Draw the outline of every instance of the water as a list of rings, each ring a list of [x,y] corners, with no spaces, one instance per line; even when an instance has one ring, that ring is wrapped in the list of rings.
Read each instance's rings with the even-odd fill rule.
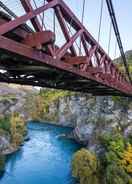
[[[7,162],[6,167],[6,172],[0,180],[0,184],[56,184],[75,184],[75,182],[71,175],[70,165],[73,153],[78,150],[80,146],[76,143],[74,141],[63,138],[58,138],[59,135],[71,131],[71,128],[64,128],[46,124],[42,123],[32,123],[28,123],[29,133],[31,140],[25,143],[21,150],[10,156]]]

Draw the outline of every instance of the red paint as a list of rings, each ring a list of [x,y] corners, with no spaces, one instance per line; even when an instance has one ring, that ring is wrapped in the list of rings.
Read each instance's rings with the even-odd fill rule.
[[[54,70],[59,71],[58,76],[59,74],[62,81],[57,83],[54,79],[52,85],[50,80],[44,78],[42,74],[40,75],[34,75],[34,79],[23,78],[22,79],[20,75],[17,79],[8,77],[8,81],[13,82],[24,84],[29,84],[48,87],[51,87],[59,89],[66,89],[76,91],[81,91],[91,93],[94,95],[115,95],[132,96],[132,86],[128,81],[125,75],[121,73],[111,59],[107,54],[77,18],[67,5],[61,0],[48,0],[49,3],[41,7],[34,10],[28,0],[21,0],[23,6],[26,12],[26,14],[11,21],[10,20],[6,21],[0,16],[0,48],[4,50],[4,51],[8,51],[9,55],[12,53],[21,58],[21,64],[27,62],[27,66],[32,60],[36,65],[40,66],[46,66]],[[65,38],[67,42],[60,48],[52,42],[54,36],[52,32],[49,33],[43,32],[42,27],[37,16],[44,12],[50,10],[48,9],[53,8]],[[77,38],[81,38],[82,45],[84,50],[83,56],[79,56],[74,44]],[[25,30],[23,30],[22,25],[29,20],[30,20],[36,32],[34,33],[30,33]],[[17,36],[21,36],[21,40],[18,41],[5,36],[8,32],[9,35],[13,35],[16,30]],[[69,32],[66,25],[67,21],[70,25],[76,32],[73,36],[70,36]],[[32,47],[44,44],[47,46],[47,50],[40,51]],[[78,77],[81,83],[74,84],[76,78],[78,83]],[[4,80],[0,75],[0,81],[7,81],[4,77]],[[71,80],[67,79],[65,75],[71,76]],[[85,85],[84,80],[88,81]]]

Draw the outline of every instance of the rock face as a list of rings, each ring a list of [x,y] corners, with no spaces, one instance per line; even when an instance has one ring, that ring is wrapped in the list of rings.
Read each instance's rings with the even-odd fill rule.
[[[52,116],[53,117],[52,121],[66,126],[70,126],[74,127],[74,135],[76,139],[78,141],[83,143],[88,146],[88,148],[94,150],[95,151],[99,149],[100,149],[98,141],[98,136],[103,133],[110,132],[114,129],[122,129],[122,132],[123,130],[125,136],[127,136],[132,133],[132,103],[127,98],[111,97],[95,97],[85,94],[77,94],[77,95],[65,97],[58,99],[58,101],[50,105],[49,108],[48,116]]]
[[[2,118],[11,114],[12,113],[17,112],[21,114],[21,116],[25,118],[26,119],[30,118],[27,112],[25,107],[27,96],[30,95],[35,92],[32,88],[13,85],[4,84],[0,84],[0,115],[1,119],[0,126],[0,155],[4,155],[9,154],[14,152],[18,148],[13,147],[13,146],[11,143],[11,136],[8,130],[7,132],[6,130],[8,129],[6,127],[4,130],[2,122]]]
[[[37,93],[36,92],[33,88],[29,87],[22,86],[16,85],[10,85],[2,83],[0,83],[0,115],[7,115],[12,113],[13,112],[17,112],[21,113],[21,115],[27,119],[28,117],[28,115],[26,111],[25,104],[27,96],[33,93]]]
[[[4,136],[0,136],[0,152],[2,152],[4,150],[8,149],[10,146],[10,140],[9,136],[8,136],[2,135]]]
[[[47,120],[50,121],[55,122],[60,125],[74,127],[74,136],[76,140],[83,143],[88,146],[89,149],[96,150],[98,151],[100,149],[98,141],[98,136],[103,133],[112,131],[113,129],[117,128],[122,130],[125,136],[132,134],[132,103],[129,99],[125,98],[113,97],[115,98],[109,97],[96,97],[86,94],[73,94],[75,95],[64,96],[53,102],[49,104],[49,108],[43,120]],[[5,115],[9,114],[14,111],[20,112],[26,119],[30,119],[28,112],[26,110],[25,104],[27,97],[27,95],[31,96],[31,94],[37,94],[37,91],[32,88],[18,87],[10,86],[6,84],[0,84],[0,115]]]

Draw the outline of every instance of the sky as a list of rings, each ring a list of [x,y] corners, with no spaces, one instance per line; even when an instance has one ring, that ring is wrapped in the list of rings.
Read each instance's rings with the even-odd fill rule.
[[[128,50],[132,49],[132,0],[113,0],[113,3],[117,20],[120,33],[123,45],[125,51]],[[100,14],[101,0],[86,0],[85,10],[84,23],[88,30],[96,39],[97,41],[98,36],[99,22]],[[107,51],[108,51],[108,46],[110,23],[110,19],[107,8],[105,0],[104,0],[103,13],[102,24],[101,28],[100,43],[103,48]],[[65,2],[67,2],[78,16],[79,17],[81,17],[82,11],[82,1],[84,0],[65,0]],[[115,37],[112,29],[112,35],[111,42],[110,53],[111,57],[114,57],[115,55]],[[118,50],[117,52],[117,56],[119,54]]]
[[[119,29],[123,45],[125,51],[128,50],[132,49],[132,0],[113,0],[113,3],[115,11]],[[84,24],[87,29],[93,36],[96,40],[98,39],[99,21],[100,16],[101,0],[86,0],[85,9],[84,20]],[[109,30],[110,30],[110,19],[107,8],[105,0],[104,0],[103,13],[101,30],[100,41],[100,45],[103,47],[106,52],[108,52]],[[83,0],[64,0],[65,4],[66,2],[75,14],[76,14],[79,19],[81,19],[82,13]],[[9,8],[16,12],[18,15],[22,15],[24,11],[22,9],[20,2],[20,0],[12,0],[8,1],[6,0],[2,0],[2,2],[6,4]],[[119,53],[119,50],[115,51],[116,40],[115,37],[113,30],[112,31],[111,42],[110,47],[110,51],[109,55],[113,58],[118,57]],[[53,13],[51,9],[50,13],[45,13],[45,18],[47,15],[46,27],[47,25],[48,29],[53,29],[53,17],[52,15]],[[64,41],[60,32],[61,32],[58,27],[59,27],[57,24],[56,32],[60,43],[64,44]],[[43,1],[44,0],[35,0],[38,6],[42,5]]]

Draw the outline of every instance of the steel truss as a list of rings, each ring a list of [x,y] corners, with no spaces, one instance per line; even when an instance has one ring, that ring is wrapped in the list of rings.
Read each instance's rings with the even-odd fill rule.
[[[75,91],[80,91],[90,93],[94,95],[111,95],[132,96],[132,87],[124,73],[121,73],[117,67],[112,61],[111,59],[78,19],[71,10],[64,2],[63,0],[48,0],[48,3],[38,8],[34,9],[32,7],[29,0],[20,0],[25,10],[26,14],[12,20],[6,13],[0,11],[0,69],[4,70],[6,71],[0,74],[0,81],[3,82],[23,84],[61,89],[65,89]],[[54,9],[56,17],[66,40],[66,43],[61,47],[55,45],[54,41],[57,36],[56,34],[49,30],[43,30],[42,26],[37,16],[46,11],[52,8]],[[84,51],[80,57],[75,46],[75,42],[79,37]],[[26,24],[30,19],[35,31],[31,31]],[[68,30],[67,23],[76,31],[72,36]]]

